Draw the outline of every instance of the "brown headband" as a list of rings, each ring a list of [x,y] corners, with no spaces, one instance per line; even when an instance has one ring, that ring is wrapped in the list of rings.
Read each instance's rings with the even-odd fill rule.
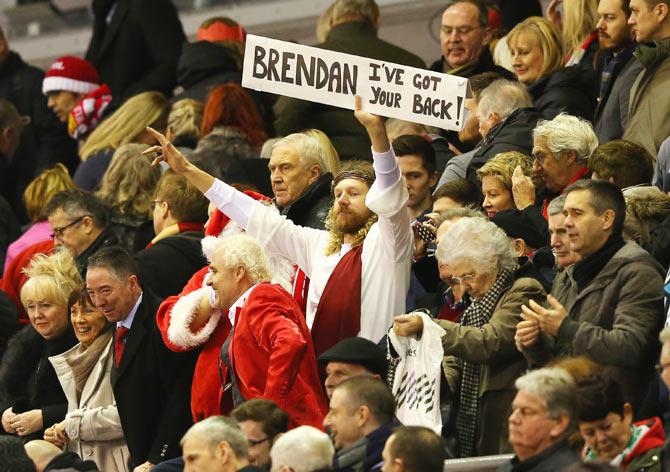
[[[361,181],[365,183],[370,187],[374,182],[375,178],[374,174],[368,172],[364,172],[359,170],[344,170],[337,174],[333,180],[331,185],[331,189],[333,192],[336,185],[343,180],[348,179],[355,179]]]

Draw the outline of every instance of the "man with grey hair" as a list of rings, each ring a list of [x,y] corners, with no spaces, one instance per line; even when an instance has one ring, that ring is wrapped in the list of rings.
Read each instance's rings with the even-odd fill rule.
[[[513,181],[513,192],[515,203],[518,209],[532,211],[539,219],[539,212],[546,220],[548,203],[559,195],[570,185],[580,179],[587,177],[588,171],[587,163],[589,158],[598,145],[598,140],[590,122],[572,115],[561,113],[551,120],[540,120],[533,131],[533,143],[532,154],[534,158],[533,169],[534,175],[541,180],[543,186],[537,191],[531,178],[523,176],[520,172],[516,172]]]
[[[184,472],[251,472],[262,471],[262,469],[249,465],[247,440],[243,434],[238,423],[233,419],[221,416],[212,416],[192,426],[185,434],[181,440],[180,444],[183,450]]]
[[[568,372],[561,368],[553,367],[532,371],[517,379],[515,385],[518,391],[512,403],[512,413],[508,420],[509,440],[516,454],[512,460],[500,468],[500,472],[515,471],[558,471],[580,460],[571,450],[567,438],[573,428],[577,413],[576,390],[574,380]]]
[[[479,130],[483,139],[475,152],[467,170],[467,178],[473,182],[478,183],[476,171],[497,154],[502,152],[517,151],[527,155],[531,153],[533,148],[532,131],[541,117],[540,112],[533,107],[533,102],[524,85],[517,82],[501,79],[494,82],[482,91],[477,106],[477,115],[479,123]]]
[[[377,34],[378,20],[378,7],[374,0],[335,0],[326,41],[316,46],[323,49],[351,54],[387,62],[420,68],[425,68],[425,63],[417,56],[399,47],[380,39]],[[275,126],[277,133],[286,135],[308,128],[317,127],[330,137],[341,159],[366,159],[369,154],[370,142],[364,130],[348,110],[282,96],[277,102],[274,108],[276,117]]]
[[[323,229],[328,212],[332,203],[331,184],[333,176],[327,169],[324,150],[316,139],[303,133],[294,133],[278,140],[273,146],[268,166],[275,205],[279,208],[281,214],[298,225],[319,229]]]
[[[222,316],[228,316],[232,328],[221,350],[226,367],[222,375],[230,383],[234,405],[256,398],[267,398],[289,414],[291,427],[305,424],[319,426],[327,408],[325,396],[320,384],[312,341],[302,310],[288,292],[279,285],[271,284],[269,264],[266,254],[255,239],[245,234],[222,237],[210,260],[210,274],[206,282],[211,290],[197,291],[189,295],[199,300],[190,313],[176,312],[172,315],[186,317],[168,330],[170,342],[183,345],[208,338],[216,328]]]
[[[271,472],[313,472],[319,470],[330,470],[334,453],[334,447],[328,435],[311,426],[301,426],[284,434],[275,442],[270,453],[272,465]]]

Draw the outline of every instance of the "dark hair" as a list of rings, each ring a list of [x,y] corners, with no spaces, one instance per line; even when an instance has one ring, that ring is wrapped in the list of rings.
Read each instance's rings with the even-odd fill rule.
[[[22,441],[20,438],[13,436],[0,436],[0,461],[2,462],[3,472],[35,472],[36,468],[34,463],[27,454]]]
[[[278,435],[287,431],[289,418],[287,413],[278,407],[273,401],[265,399],[251,399],[241,404],[231,411],[231,416],[239,422],[248,421],[253,421],[261,423],[261,427],[264,433],[272,440]]]
[[[348,395],[348,404],[351,411],[361,406],[367,406],[373,418],[380,424],[385,424],[389,423],[393,420],[395,412],[395,401],[393,395],[385,382],[378,378],[364,375],[349,378],[338,385],[335,390],[345,389]]]
[[[104,268],[113,274],[116,279],[123,279],[133,275],[139,276],[139,267],[134,257],[123,247],[116,245],[101,248],[88,259],[88,269],[95,268]]]
[[[430,177],[436,172],[436,162],[435,151],[431,143],[422,137],[417,135],[404,135],[395,139],[392,144],[394,152],[397,157],[401,157],[409,155],[417,155],[421,158],[423,167]]]
[[[459,3],[466,3],[474,5],[479,11],[479,22],[480,26],[487,27],[488,25],[488,10],[486,5],[483,1],[479,0],[450,0],[445,10],[446,11],[452,6]]]
[[[72,291],[68,298],[68,313],[70,313],[74,305],[86,306],[93,307],[95,306],[91,299],[89,294],[85,286],[83,287],[79,287]]]
[[[480,207],[483,199],[481,188],[470,181],[466,179],[457,179],[446,183],[439,187],[435,192],[433,196],[433,202],[440,198],[447,197],[464,206],[473,207]]]
[[[621,2],[621,7],[624,12],[626,19],[630,18],[631,13],[630,4],[629,0],[620,0]]]
[[[611,178],[618,187],[625,188],[641,184],[650,184],[654,171],[654,159],[645,148],[633,142],[622,140],[615,140],[598,146],[588,160],[588,167],[591,172],[596,173],[598,177],[607,180]]]
[[[495,81],[506,78],[500,74],[495,72],[485,72],[474,75],[468,79],[470,84],[471,90],[473,95],[472,98],[478,101],[480,93]]]
[[[444,442],[440,436],[430,429],[425,427],[409,426],[402,426],[395,429],[393,433],[393,439],[390,449],[390,456],[394,459],[401,459],[405,466],[406,472],[442,472],[444,468],[444,460],[447,459]]]
[[[208,201],[200,191],[184,177],[173,172],[175,171],[169,170],[162,175],[157,185],[156,194],[156,198],[164,201],[168,203],[172,216],[179,222],[198,222],[204,223],[207,219]]]
[[[106,227],[109,216],[109,208],[103,201],[93,194],[81,190],[75,189],[60,192],[53,197],[45,207],[44,211],[46,215],[51,215],[59,209],[71,218],[77,218],[89,215],[93,220],[96,225],[100,228]]]
[[[210,92],[206,100],[201,128],[201,136],[207,135],[217,126],[226,126],[233,127],[244,133],[252,147],[260,148],[268,138],[263,120],[256,108],[255,103],[249,95],[238,83],[227,83],[217,87]]]
[[[602,215],[606,210],[614,210],[615,216],[612,231],[613,234],[622,234],[626,211],[626,204],[625,199],[621,190],[618,186],[608,181],[583,179],[576,182],[568,187],[564,192],[566,196],[575,191],[584,190],[590,192],[589,205],[595,210],[598,215]]]
[[[588,422],[602,420],[606,418],[608,414],[614,413],[624,417],[624,407],[625,401],[621,387],[612,376],[602,373],[597,373],[581,378],[577,382],[578,421],[583,422]]]

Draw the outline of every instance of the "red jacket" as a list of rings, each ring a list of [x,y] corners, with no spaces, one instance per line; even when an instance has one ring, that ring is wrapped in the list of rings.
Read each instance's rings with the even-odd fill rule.
[[[327,411],[327,404],[318,373],[316,359],[310,333],[298,304],[281,286],[263,282],[254,288],[245,302],[237,318],[230,347],[230,356],[240,392],[245,399],[258,398],[268,398],[289,414],[290,427],[306,425],[322,428],[322,421]]]
[[[194,335],[187,326],[191,319],[199,301],[207,291],[204,280],[209,268],[205,267],[195,273],[179,295],[169,297],[161,303],[157,316],[157,323],[164,342],[169,349],[176,352],[183,352],[201,348],[195,367],[191,390],[191,407],[194,423],[211,416],[222,414],[221,407],[222,396],[220,374],[218,369],[220,349],[227,337],[230,330],[230,325],[227,316],[222,317],[220,312],[215,313],[204,327]]]

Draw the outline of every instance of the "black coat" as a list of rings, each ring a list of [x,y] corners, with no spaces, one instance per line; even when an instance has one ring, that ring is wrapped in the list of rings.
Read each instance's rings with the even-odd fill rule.
[[[364,128],[355,118],[350,110],[287,97],[280,97],[275,106],[275,128],[278,134],[283,136],[310,128],[318,128],[329,136],[341,159],[363,159],[370,160],[370,142]],[[354,21],[336,25],[330,31],[325,42],[316,46],[323,49],[351,54],[424,69],[425,65],[419,57],[397,46],[380,39],[373,27],[366,22]]]
[[[89,156],[86,161],[81,161],[77,167],[73,177],[74,184],[81,190],[92,191],[96,190],[100,184],[105,173],[111,162],[115,149],[102,149]]]
[[[18,54],[11,52],[0,66],[0,98],[10,101],[28,124],[24,126],[21,137],[21,143],[7,169],[3,169],[0,179],[0,194],[8,200],[16,210],[23,209],[21,198],[24,189],[40,171],[59,162],[64,163],[72,173],[78,163],[77,144],[67,133],[66,127],[47,106],[47,100],[42,91],[43,72],[25,63]],[[26,215],[19,215],[20,219],[27,221]]]
[[[504,120],[490,130],[475,152],[467,170],[466,178],[480,185],[475,172],[498,153],[510,151],[517,151],[529,156],[532,154],[533,144],[532,132],[538,122],[542,117],[539,111],[534,108],[522,108],[516,110]]]
[[[42,409],[44,429],[62,420],[67,412],[67,401],[56,373],[47,357],[63,353],[78,342],[68,320],[66,332],[57,339],[45,340],[31,325],[27,325],[11,339],[0,365],[0,411],[4,412],[7,408],[12,407],[15,414],[36,409]],[[43,439],[43,429],[27,437],[29,439]]]
[[[4,291],[0,290],[0,357],[1,359],[6,350],[9,340],[15,335],[19,328],[18,317],[16,307],[9,297]]]
[[[177,62],[185,37],[181,23],[172,1],[167,0],[93,0],[92,7],[94,15],[93,32],[85,57],[96,67],[102,81],[111,88],[115,106],[122,103],[128,98],[141,92],[152,90],[171,96],[176,80]],[[106,19],[114,4],[115,8],[112,14],[111,22],[107,26]]]
[[[188,231],[176,235],[167,237],[156,242],[152,247],[140,251],[135,255],[140,268],[140,277],[145,287],[163,299],[180,293],[193,274],[205,266],[207,262],[202,253],[201,244],[203,232]]]
[[[535,108],[539,110],[545,119],[552,119],[562,112],[581,117],[592,122],[596,105],[595,86],[594,88],[595,74],[592,69],[580,66],[573,66],[560,69],[543,77],[528,86],[528,91],[532,96]]]
[[[508,463],[502,466],[497,470],[500,472],[551,472],[564,470],[571,465],[579,462],[578,458],[571,450],[566,440],[558,443],[523,461],[519,461],[516,456]]]
[[[111,376],[112,387],[124,433],[134,467],[147,461],[155,464],[180,455],[179,441],[192,423],[190,408],[190,390],[197,350],[187,353],[175,353],[170,351],[163,342],[156,323],[156,314],[161,301],[156,296],[145,290],[126,340],[125,348],[118,369],[114,366]]]
[[[284,215],[296,225],[319,229],[325,229],[325,222],[333,202],[331,191],[332,173],[324,174],[307,189],[305,193],[294,202],[281,210],[281,214]]]

